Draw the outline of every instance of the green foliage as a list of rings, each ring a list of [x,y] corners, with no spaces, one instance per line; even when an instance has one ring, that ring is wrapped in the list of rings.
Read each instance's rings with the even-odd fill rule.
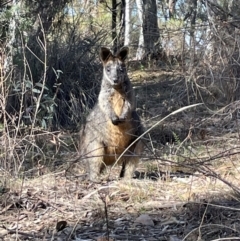
[[[161,24],[163,25],[169,30],[178,30],[184,26],[184,21],[180,19],[176,19],[172,18],[170,19],[168,19],[170,20]]]
[[[28,125],[32,123],[33,121],[34,114],[37,110],[36,120],[34,122],[39,126],[44,129],[46,129],[50,126],[51,126],[56,104],[53,97],[51,96],[50,91],[47,87],[40,82],[39,82],[35,84],[31,81],[29,80],[25,80],[23,81],[18,81],[15,83],[13,83],[13,91],[23,100],[22,105],[23,107],[22,112],[23,110],[22,121],[22,125],[28,124]],[[42,90],[43,88],[44,93],[41,99],[39,97]],[[37,102],[40,102],[40,106],[38,110],[36,109],[37,105]]]
[[[172,132],[175,142],[178,144],[176,145],[180,145],[181,143],[181,141],[178,135],[173,131]]]

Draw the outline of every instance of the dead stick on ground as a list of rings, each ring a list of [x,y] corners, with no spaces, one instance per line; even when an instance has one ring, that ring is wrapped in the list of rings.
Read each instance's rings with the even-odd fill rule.
[[[56,206],[57,204],[56,205],[45,199],[37,195],[35,195],[37,198],[44,202],[45,202],[60,212],[65,214],[69,214],[69,212],[64,211],[60,209],[60,208]]]
[[[5,228],[8,232],[10,234],[18,234],[23,236],[37,238],[42,238],[40,239],[46,238],[45,235],[34,234],[22,232],[17,230],[13,230],[6,228]]]

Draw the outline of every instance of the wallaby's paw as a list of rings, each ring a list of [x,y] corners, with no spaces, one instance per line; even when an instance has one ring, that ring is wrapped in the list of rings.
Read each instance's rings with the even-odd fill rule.
[[[119,117],[119,122],[124,122],[128,119],[126,117]]]
[[[115,121],[112,120],[112,122],[114,125],[118,125],[125,122],[127,120],[124,118],[125,119],[121,118],[122,119],[119,118]]]
[[[115,116],[111,118],[113,124],[116,125],[117,125],[126,121],[128,119],[124,116],[120,116],[120,117]]]
[[[112,124],[114,125],[118,125],[120,123],[120,119],[116,116],[115,116],[111,118]]]

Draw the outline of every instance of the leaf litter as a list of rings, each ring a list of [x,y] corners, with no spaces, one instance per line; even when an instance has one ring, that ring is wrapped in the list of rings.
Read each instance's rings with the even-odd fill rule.
[[[21,240],[105,240],[107,232],[106,220],[103,201],[96,190],[104,190],[108,193],[107,198],[107,205],[110,240],[167,240],[171,237],[181,239],[188,235],[185,240],[191,240],[201,228],[202,235],[215,235],[240,235],[240,204],[238,200],[231,192],[230,188],[223,188],[223,184],[217,181],[213,188],[207,193],[206,185],[212,185],[210,179],[207,183],[205,176],[198,177],[198,187],[190,184],[174,181],[170,182],[145,180],[113,181],[109,185],[103,184],[94,184],[85,192],[89,183],[85,181],[76,183],[61,175],[47,175],[35,180],[25,180],[21,189],[15,189],[1,195],[0,235],[6,240],[14,240],[16,237]],[[195,201],[188,202],[191,193],[195,193]],[[221,195],[211,199],[213,190]],[[77,192],[85,193],[82,198],[78,198]],[[127,194],[129,198],[125,200],[120,197]],[[54,188],[57,183],[64,183],[64,185]],[[148,191],[150,186],[153,191]],[[184,192],[188,193],[188,199]]]
[[[39,176],[32,178],[17,179],[4,173],[0,174],[8,179],[7,187],[0,188],[0,238],[4,240],[95,240],[149,240],[178,241],[215,240],[219,239],[235,240],[240,237],[240,206],[238,189],[232,187],[239,187],[239,151],[237,129],[237,125],[235,121],[224,120],[229,128],[222,128],[223,122],[220,118],[215,117],[203,118],[201,112],[199,116],[194,116],[196,112],[178,115],[168,119],[167,127],[165,124],[148,134],[152,137],[151,147],[156,150],[155,154],[161,153],[159,160],[156,160],[156,155],[151,156],[147,153],[147,161],[143,160],[138,168],[139,172],[138,178],[130,181],[117,180],[117,168],[111,171],[110,181],[106,181],[96,184],[90,183],[84,179],[80,180],[75,176],[66,176],[64,171],[56,170],[49,173],[41,172]],[[148,118],[159,113],[164,117],[172,110],[168,110],[169,104],[166,97],[170,94],[166,92],[160,107],[153,109],[149,109]],[[174,149],[174,145],[168,142],[171,138],[180,139],[182,132],[188,137],[187,141],[191,142],[191,149],[181,144]],[[156,100],[153,106],[160,101],[156,91],[156,87],[152,79],[153,92],[145,92]],[[188,130],[193,117],[197,127]],[[165,152],[163,145],[168,147],[171,152]],[[181,150],[180,154],[176,155],[173,150],[177,151]],[[108,220],[106,220],[106,214],[105,205],[107,208]],[[154,120],[148,124],[153,125]],[[152,175],[144,175],[149,172]],[[170,80],[166,80],[163,85]],[[217,164],[212,161],[217,160]],[[157,144],[160,148],[156,149]]]

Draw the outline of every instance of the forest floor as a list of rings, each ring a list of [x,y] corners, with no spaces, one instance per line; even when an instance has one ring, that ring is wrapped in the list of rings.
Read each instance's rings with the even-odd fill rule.
[[[35,166],[30,169],[26,167],[21,177],[14,177],[0,169],[0,240],[77,240],[82,241],[93,240],[104,241],[108,240],[191,241],[240,240],[240,154],[238,107],[238,101],[232,103],[225,107],[215,101],[214,96],[204,93],[200,96],[194,94],[199,92],[182,78],[180,73],[157,71],[133,71],[131,76],[136,92],[138,111],[142,118],[146,130],[155,125],[144,137],[146,144],[142,159],[133,179],[128,181],[124,180],[118,180],[119,167],[115,167],[102,176],[103,181],[99,183],[92,183],[84,180],[85,172],[84,166],[80,163],[78,176],[67,169],[76,158],[76,136],[68,133],[60,133],[54,137],[51,133],[44,137],[43,144],[44,155],[35,155],[31,160],[27,160],[22,163],[28,167],[28,162],[35,162]],[[187,109],[176,114],[175,111],[190,104],[204,102],[204,104]],[[161,118],[169,116],[162,123]]]

